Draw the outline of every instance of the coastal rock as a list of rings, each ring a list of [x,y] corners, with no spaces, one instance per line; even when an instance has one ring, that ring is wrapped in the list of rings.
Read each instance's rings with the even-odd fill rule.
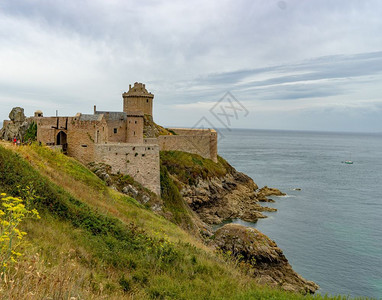
[[[278,189],[274,188],[270,188],[267,186],[262,187],[257,193],[257,197],[260,202],[274,202],[274,200],[270,199],[269,199],[266,197],[273,196],[282,196],[287,195]]]
[[[24,109],[20,107],[14,107],[9,114],[9,118],[12,122],[17,123],[23,123],[26,119],[24,112]]]
[[[225,220],[239,218],[245,221],[251,222],[255,222],[260,218],[267,217],[260,212],[269,211],[277,211],[274,208],[264,207],[259,204],[259,200],[255,191],[259,188],[250,177],[233,169],[223,177],[215,177],[207,179],[198,179],[194,185],[183,185],[181,192],[183,198],[191,208],[198,214],[202,221],[208,224],[220,224]]]
[[[312,281],[307,281],[294,271],[280,248],[278,248],[277,244],[259,231],[255,229],[236,224],[227,224],[216,231],[214,237],[214,241],[217,248],[231,255],[237,259],[246,263],[250,266],[250,275],[257,279],[258,283],[273,286],[277,286],[285,290],[304,294],[313,293],[320,287]]]
[[[3,125],[4,125],[2,129],[0,131],[0,139],[3,139],[8,141],[12,141],[15,136],[18,140],[23,140],[23,138],[27,130],[30,125],[31,121],[26,118],[24,114],[24,109],[20,107],[16,107],[11,110],[11,111],[9,115],[10,121],[5,121]]]

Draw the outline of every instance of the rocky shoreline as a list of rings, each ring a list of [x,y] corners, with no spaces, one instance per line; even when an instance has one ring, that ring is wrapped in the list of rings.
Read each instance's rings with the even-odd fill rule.
[[[306,280],[293,270],[283,253],[276,243],[256,229],[236,224],[227,224],[217,230],[214,236],[214,243],[217,248],[231,255],[240,262],[246,263],[248,267],[248,273],[257,280],[258,283],[267,285],[273,287],[279,287],[284,290],[306,294],[313,293],[320,287],[312,281]]]
[[[249,222],[255,222],[259,219],[267,217],[261,212],[277,211],[276,209],[260,205],[260,202],[275,202],[267,197],[286,195],[277,189],[266,186],[260,189],[250,177],[236,170],[230,166],[229,170],[225,175],[206,178],[199,177],[190,184],[180,182],[176,174],[170,174],[171,178],[179,189],[182,201],[188,206],[191,213],[192,226],[186,228],[190,233],[202,238],[207,245],[230,256],[235,260],[245,265],[245,271],[259,283],[273,287],[278,287],[284,290],[306,294],[313,293],[320,287],[316,284],[303,278],[293,270],[280,248],[270,239],[256,229],[236,224],[226,224],[214,231],[211,226],[221,224],[225,221],[233,219],[239,219]],[[113,174],[106,164],[90,164],[89,168],[110,186],[115,189],[134,198],[145,205],[149,205],[151,209],[171,220],[171,213],[164,210],[164,203],[160,198],[135,182],[128,183],[121,174]]]
[[[267,217],[261,212],[272,212],[277,211],[277,209],[261,205],[260,202],[275,202],[267,197],[273,195],[281,196],[285,194],[278,190],[266,187],[259,189],[255,182],[248,176],[243,173],[236,171],[234,168],[222,178],[217,177],[205,179],[199,178],[195,185],[184,185],[180,191],[184,200],[190,207],[200,217],[202,221],[210,225],[215,224],[219,224],[227,220],[234,219],[241,219],[248,222],[258,222],[256,220]]]
[[[225,175],[206,178],[199,177],[190,184],[179,181],[175,173],[171,176],[177,184],[183,199],[207,227],[220,224],[227,220],[238,219],[249,222],[255,222],[259,219],[267,217],[261,212],[272,212],[278,210],[259,204],[275,201],[267,197],[274,196],[284,196],[285,194],[276,188],[264,187],[259,189],[256,183],[248,176],[243,173],[239,172],[229,165],[228,171]],[[319,287],[316,283],[306,280],[294,271],[281,250],[274,241],[255,229],[236,224],[225,224],[210,235],[209,245],[229,255],[234,259],[246,264],[247,272],[260,284],[264,284],[273,287],[278,287],[284,290],[306,294],[313,294]]]

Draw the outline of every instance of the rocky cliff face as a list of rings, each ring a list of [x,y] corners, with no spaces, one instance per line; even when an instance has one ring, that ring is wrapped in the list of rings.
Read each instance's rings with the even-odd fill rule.
[[[255,222],[260,218],[267,217],[261,212],[268,211],[274,211],[277,209],[266,207],[259,204],[269,200],[265,197],[273,194],[268,192],[265,196],[264,189],[258,191],[258,187],[250,177],[236,170],[226,161],[219,156],[217,164],[208,159],[204,159],[198,155],[176,151],[165,151],[161,153],[161,164],[167,168],[178,188],[184,200],[193,211],[197,213],[201,220],[208,224],[219,224],[226,220],[230,219],[239,218],[246,221]],[[274,188],[274,192],[282,193]]]
[[[265,218],[262,211],[274,211],[277,209],[261,206],[259,203],[259,194],[255,191],[259,188],[250,177],[232,168],[228,173],[221,177],[215,177],[204,179],[199,177],[193,185],[184,184],[181,189],[181,193],[184,199],[187,203],[199,216],[202,220],[208,224],[219,224],[225,220],[237,218],[250,222],[255,222],[260,218]]]
[[[307,281],[294,271],[288,262],[282,251],[275,243],[262,233],[255,229],[235,224],[227,224],[216,231],[214,238],[214,242],[217,248],[231,255],[239,261],[244,262],[249,266],[249,273],[256,278],[259,283],[268,285],[273,287],[277,286],[285,290],[306,294],[313,293],[320,287],[312,281]]]

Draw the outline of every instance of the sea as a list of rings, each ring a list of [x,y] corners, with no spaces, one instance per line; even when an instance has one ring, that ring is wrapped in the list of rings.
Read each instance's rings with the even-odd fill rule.
[[[218,143],[219,154],[229,161],[235,168],[253,178],[259,187],[266,186],[278,188],[288,195],[281,197],[270,197],[277,202],[263,204],[276,208],[277,212],[266,213],[268,218],[259,220],[256,224],[236,219],[231,221],[256,228],[275,241],[282,250],[294,269],[305,278],[316,282],[320,287],[317,293],[332,295],[340,294],[355,297],[364,296],[382,299],[382,134],[255,130],[236,130],[224,131]],[[351,160],[354,164],[344,164],[345,160]]]

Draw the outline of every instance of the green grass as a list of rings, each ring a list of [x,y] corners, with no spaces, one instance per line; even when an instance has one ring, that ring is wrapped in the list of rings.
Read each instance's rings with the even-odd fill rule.
[[[161,193],[161,197],[163,201],[164,207],[164,211],[169,213],[172,215],[167,219],[169,219],[176,224],[189,231],[196,233],[197,229],[193,221],[192,215],[192,211],[188,208],[183,199],[180,193],[178,188],[174,182],[165,166],[161,166],[160,171]]]
[[[204,158],[199,155],[195,154],[187,153],[179,151],[161,151],[160,153],[161,165],[166,167],[169,173],[173,175],[181,182],[185,184],[194,185],[196,184],[198,178],[206,179],[214,177],[223,177],[228,173],[232,172],[233,169],[222,157],[218,156],[218,162],[216,163],[209,159]]]
[[[132,297],[139,299],[323,299],[319,296],[302,296],[256,285],[255,281],[241,272],[233,262],[226,262],[190,235],[172,223],[144,208],[133,199],[122,195],[109,188],[96,176],[79,163],[57,152],[35,145],[16,148],[4,143],[0,144],[0,192],[5,192],[14,196],[23,196],[20,187],[30,186],[37,196],[33,204],[41,213],[41,220],[30,220],[23,224],[23,228],[28,234],[22,250],[26,255],[9,275],[16,284],[8,284],[3,294],[15,299],[41,298],[68,299],[73,296],[82,299],[119,299]],[[185,211],[179,204],[177,189],[164,167],[161,174],[164,185],[162,192],[175,212],[179,210],[181,216]],[[220,172],[223,162],[213,166],[210,172]],[[209,162],[201,161],[202,166]]]

